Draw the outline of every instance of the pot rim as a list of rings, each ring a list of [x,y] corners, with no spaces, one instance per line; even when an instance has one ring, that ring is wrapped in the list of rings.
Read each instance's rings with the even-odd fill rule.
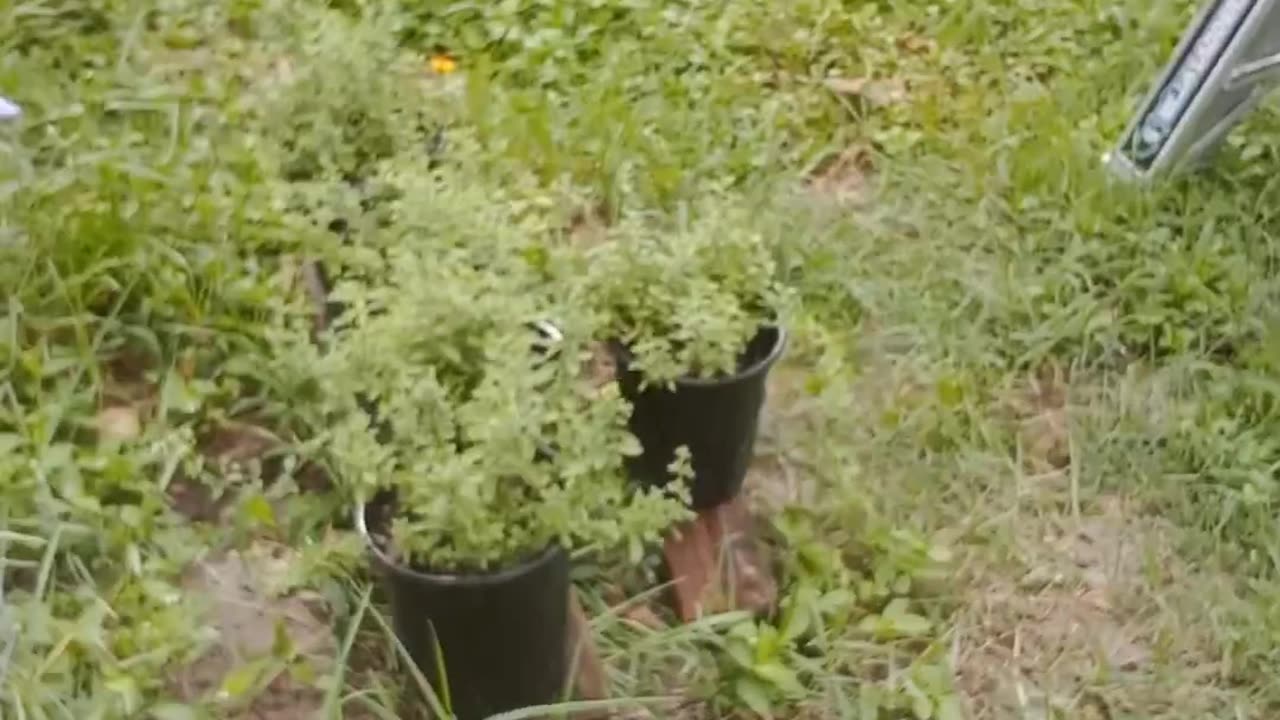
[[[552,541],[540,552],[525,558],[513,565],[504,565],[491,571],[444,573],[422,571],[393,559],[375,542],[369,530],[366,516],[369,504],[362,501],[355,504],[355,524],[358,532],[370,549],[378,563],[397,574],[432,584],[446,586],[489,586],[502,584],[529,573],[551,562],[566,551],[557,543]]]
[[[777,332],[777,337],[771,349],[766,355],[749,366],[731,375],[709,378],[701,378],[690,376],[680,376],[674,381],[677,386],[696,387],[711,387],[724,385],[756,376],[768,370],[781,356],[787,344],[788,336],[786,329],[781,325],[768,324],[760,326],[756,336],[752,337],[748,344],[762,333],[771,330]],[[630,357],[630,352],[623,347],[623,351]]]

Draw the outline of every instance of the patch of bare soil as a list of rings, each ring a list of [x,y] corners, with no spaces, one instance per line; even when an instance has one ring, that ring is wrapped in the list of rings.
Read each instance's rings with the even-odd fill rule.
[[[1168,600],[1171,593],[1188,593],[1207,580],[1175,554],[1177,530],[1163,519],[1144,514],[1140,504],[1114,495],[1082,501],[1071,486],[1075,465],[1088,459],[1074,457],[1070,416],[1074,403],[1081,402],[1081,381],[1056,368],[1047,368],[1005,397],[1001,409],[1015,421],[1023,479],[1043,500],[1027,497],[1028,505],[1010,521],[1005,558],[986,549],[975,549],[962,582],[968,587],[954,645],[954,656],[960,687],[969,700],[973,719],[1018,720],[1203,717],[1212,715],[1215,694],[1201,668],[1215,665],[1205,631],[1187,627],[1187,617]]]
[[[1140,571],[1142,532],[1135,532],[1121,512],[1111,511],[1104,515],[1082,519],[1078,524],[1065,519],[1044,528],[1044,536],[1024,547],[1026,570],[1020,577],[992,575],[974,589],[959,645],[959,672],[961,685],[973,703],[976,718],[1049,717],[1068,708],[1083,713],[1087,704],[1084,696],[1091,679],[1101,672],[1132,671],[1143,665],[1151,655],[1143,636],[1141,618],[1130,618],[1117,603],[1120,594],[1132,593],[1133,576]]]
[[[805,389],[811,373],[798,365],[781,362],[770,373],[767,382],[765,406],[762,410],[754,457],[743,486],[749,505],[756,515],[767,516],[788,506],[812,501],[812,483],[804,483],[802,471],[788,460],[786,453],[787,428],[799,419],[806,410],[806,402],[811,396]]]
[[[869,148],[862,146],[854,146],[828,159],[817,167],[809,178],[808,185],[814,196],[844,206],[862,207],[867,205],[870,200],[872,179],[874,169]]]
[[[604,207],[585,207],[574,212],[571,217],[565,233],[571,242],[580,246],[590,248],[602,244],[608,240],[609,227],[607,219],[609,213]]]
[[[1172,553],[1172,529],[1159,519],[1141,516],[1130,504],[1118,498],[1104,498],[1090,514],[1029,519],[1017,547],[1021,571],[988,567],[973,567],[966,609],[960,620],[954,651],[960,686],[970,701],[972,716],[978,719],[1030,718],[1201,717],[1194,708],[1209,701],[1202,689],[1172,681],[1183,665],[1189,668],[1208,661],[1194,631],[1179,627],[1180,618],[1170,614],[1161,594],[1187,587],[1190,573]]]
[[[332,671],[338,649],[331,626],[320,614],[318,598],[296,593],[280,594],[280,582],[297,559],[293,550],[264,543],[200,562],[189,570],[183,586],[187,596],[208,602],[208,620],[217,640],[198,660],[175,671],[169,681],[178,698],[189,703],[213,701],[228,708],[224,717],[236,720],[289,720],[318,717],[324,702],[324,692],[317,683],[303,678],[320,678]],[[233,696],[242,689],[247,697]]]
[[[1017,434],[1024,471],[1041,476],[1055,475],[1069,467],[1071,460],[1071,443],[1068,410],[1070,396],[1067,372],[1059,368],[1050,366],[1042,369],[1023,386],[1008,395],[1004,401],[1005,410],[1015,417],[1018,425]]]

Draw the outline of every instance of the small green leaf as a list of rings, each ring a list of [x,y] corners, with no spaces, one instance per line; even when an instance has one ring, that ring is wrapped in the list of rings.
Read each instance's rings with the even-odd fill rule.
[[[141,551],[136,543],[129,543],[125,549],[125,564],[131,574],[138,577],[143,576],[143,564]]]
[[[897,577],[893,583],[892,588],[892,592],[897,595],[906,595],[910,593],[911,587],[911,576],[904,574]]]
[[[549,252],[544,246],[538,245],[529,245],[522,250],[521,254],[526,263],[532,268],[541,271],[546,270],[549,260]]]
[[[938,663],[918,663],[911,672],[914,680],[932,694],[936,696],[941,696],[950,690],[950,674],[944,666]]]
[[[314,664],[304,658],[300,658],[292,663],[289,668],[289,676],[299,683],[309,686],[315,686],[319,677]]]
[[[915,683],[909,680],[904,683],[903,691],[911,698],[912,710],[918,720],[930,720],[933,716],[935,707],[933,701],[926,692]]]
[[[959,699],[956,695],[946,695],[938,700],[935,712],[935,720],[965,720],[961,703]]]
[[[258,524],[273,528],[277,527],[277,520],[274,509],[263,494],[257,493],[247,499],[242,507],[245,517]]]
[[[789,610],[788,615],[782,620],[782,636],[784,641],[791,642],[805,634],[810,629],[812,614],[808,607],[798,606]]]
[[[809,629],[814,607],[817,603],[817,593],[810,585],[801,585],[790,597],[783,617],[779,625],[783,640],[787,642],[791,642],[803,635]]]
[[[153,707],[150,712],[153,720],[196,720],[197,716],[195,712],[190,706],[174,703],[166,703]]]
[[[628,542],[628,550],[627,555],[629,560],[633,565],[637,565],[643,561],[644,555],[644,546],[642,538],[633,535]]]
[[[195,48],[199,46],[203,40],[197,31],[189,27],[178,27],[171,30],[164,35],[163,41],[169,48],[187,50]]]
[[[288,631],[287,625],[283,619],[278,619],[274,625],[273,632],[273,642],[271,650],[271,655],[276,658],[286,660],[290,659],[297,653]]]
[[[893,618],[889,618],[891,631],[897,636],[906,637],[919,637],[927,635],[932,629],[932,623],[926,618],[916,614],[906,613]]]
[[[886,618],[893,619],[908,614],[909,602],[906,598],[895,598],[886,605],[881,614]]]
[[[881,634],[879,629],[884,620],[881,615],[871,614],[861,619],[856,627],[861,632],[865,634],[876,635]]]
[[[824,379],[816,375],[809,375],[806,379],[804,385],[804,389],[806,393],[812,396],[818,396],[825,390],[826,384]]]
[[[756,623],[752,620],[748,620],[743,622],[739,622],[733,625],[727,632],[728,636],[742,639],[754,645],[758,639],[758,631]]]
[[[778,655],[782,642],[782,638],[778,630],[771,625],[761,623],[759,630],[759,634],[756,646],[756,663],[762,663],[771,661]]]
[[[876,720],[879,718],[881,705],[880,698],[880,690],[874,684],[866,683],[859,688],[859,716],[860,720]]]
[[[932,629],[932,624],[928,619],[916,614],[897,611],[891,616],[887,614],[890,609],[886,608],[886,615],[868,615],[859,622],[857,628],[861,632],[873,635],[879,639],[884,640],[906,637],[919,637],[927,635]]]
[[[822,612],[826,613],[830,613],[846,609],[854,605],[856,601],[856,597],[853,592],[847,589],[842,588],[828,592],[821,597],[819,604]]]
[[[761,717],[772,718],[772,706],[767,687],[752,677],[745,676],[738,679],[735,685],[735,691],[738,698],[753,712]]]
[[[954,408],[961,404],[964,399],[965,393],[964,387],[959,379],[954,377],[949,377],[943,379],[938,382],[937,389],[938,397],[943,407],[950,408]]]
[[[933,705],[927,696],[921,694],[913,695],[912,706],[912,711],[918,720],[929,720],[933,715]]]
[[[202,403],[202,398],[193,386],[176,371],[170,371],[167,375],[161,393],[162,406],[168,411],[174,411],[185,414],[193,414],[199,411]]]
[[[0,433],[0,457],[9,456],[24,443],[24,439],[20,435],[12,433]]]
[[[123,706],[131,713],[141,699],[141,693],[137,683],[132,677],[121,675],[110,678],[104,683],[105,687],[118,695]]]
[[[242,699],[255,689],[266,668],[266,663],[265,659],[259,659],[232,669],[223,679],[218,695],[223,698],[233,700]]]
[[[757,676],[768,682],[788,696],[796,697],[805,695],[806,690],[794,671],[778,662],[773,662],[754,666],[753,670]]]
[[[749,644],[737,638],[729,638],[725,644],[726,654],[740,666],[745,669],[749,669],[754,666],[755,662],[754,655]]]

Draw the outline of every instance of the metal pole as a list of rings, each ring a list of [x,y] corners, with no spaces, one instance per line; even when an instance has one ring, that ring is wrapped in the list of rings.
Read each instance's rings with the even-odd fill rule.
[[[1131,120],[1115,149],[1104,158],[1111,170],[1121,178],[1144,181],[1204,163],[1232,128],[1258,104],[1271,82],[1280,77],[1280,0],[1208,0],[1185,31],[1173,56]]]
[[[2,691],[14,650],[17,644],[17,633],[16,622],[6,602],[5,593],[5,578],[7,574],[6,562],[9,546],[8,539],[0,541],[0,691]],[[7,124],[18,120],[22,115],[21,107],[0,95],[0,125]],[[7,530],[7,521],[0,521],[0,531]]]

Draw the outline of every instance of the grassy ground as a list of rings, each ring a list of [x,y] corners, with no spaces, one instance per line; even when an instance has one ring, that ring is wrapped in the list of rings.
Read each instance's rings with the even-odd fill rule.
[[[440,161],[533,219],[555,243],[588,242],[622,210],[676,211],[692,197],[755,203],[802,300],[786,365],[776,372],[751,493],[773,528],[785,613],[760,624],[731,614],[677,627],[654,595],[655,573],[606,558],[580,566],[579,582],[601,644],[615,698],[665,697],[635,712],[661,717],[1018,718],[1268,718],[1280,711],[1278,494],[1276,198],[1280,124],[1264,109],[1235,134],[1210,172],[1145,193],[1110,184],[1098,163],[1194,10],[1183,0],[937,2],[405,3],[396,13],[377,2],[30,0],[0,7],[0,90],[26,107],[26,120],[0,135],[0,540],[6,608],[0,631],[0,718],[394,717],[403,683],[376,606],[367,602],[360,548],[343,528],[344,489],[315,474],[285,355],[310,322],[300,257],[343,258],[334,223],[377,222],[378,183],[350,184],[382,163]],[[824,628],[794,642],[798,615]],[[741,653],[779,634],[769,653]]]

